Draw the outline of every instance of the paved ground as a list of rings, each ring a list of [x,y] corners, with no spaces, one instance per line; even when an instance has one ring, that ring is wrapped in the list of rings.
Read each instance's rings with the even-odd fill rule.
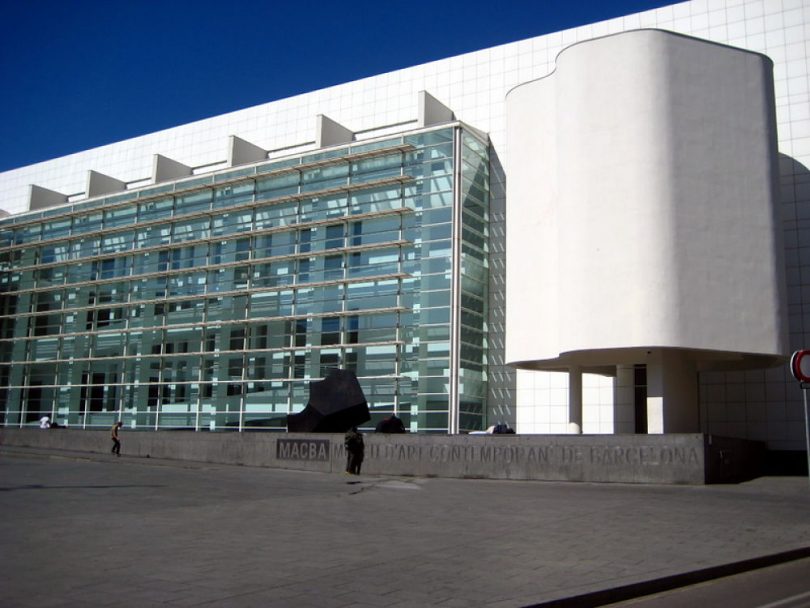
[[[0,446],[0,604],[7,607],[105,606],[360,607],[486,606],[503,608],[539,605],[595,605],[622,594],[582,595],[654,581],[761,557],[810,548],[810,485],[807,478],[765,478],[739,485],[698,487],[360,477],[106,456],[80,456]],[[553,602],[579,596],[579,602]]]

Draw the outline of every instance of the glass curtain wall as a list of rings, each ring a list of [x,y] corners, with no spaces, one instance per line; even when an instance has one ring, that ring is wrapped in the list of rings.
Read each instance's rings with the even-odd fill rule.
[[[4,426],[33,424],[44,414],[71,428],[109,427],[116,419],[133,429],[246,430],[286,428],[286,415],[304,409],[310,385],[336,367],[355,370],[373,413],[370,425],[395,412],[411,431],[444,432],[482,429],[485,419],[488,145],[458,125],[275,161],[0,220],[0,407]]]

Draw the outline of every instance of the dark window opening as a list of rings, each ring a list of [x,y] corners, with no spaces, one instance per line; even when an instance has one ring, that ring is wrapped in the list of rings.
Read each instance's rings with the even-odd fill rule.
[[[340,343],[340,317],[327,317],[322,319],[321,345],[335,345]]]
[[[326,227],[326,235],[325,248],[330,249],[339,248],[343,246],[344,227],[341,223],[337,225],[331,225]]]
[[[159,391],[159,385],[155,384],[158,382],[158,378],[154,377],[150,378],[150,384],[148,388],[147,407],[155,407],[158,405]]]
[[[634,405],[635,433],[640,434],[645,434],[648,432],[647,419],[647,388],[646,365],[641,364],[634,366]]]
[[[104,407],[104,391],[106,380],[105,373],[93,373],[89,394],[89,406],[87,410],[97,412],[103,411]]]
[[[356,316],[351,316],[346,318],[346,325],[347,323],[346,332],[347,334],[346,343],[351,344],[355,344],[359,342],[359,318]]]

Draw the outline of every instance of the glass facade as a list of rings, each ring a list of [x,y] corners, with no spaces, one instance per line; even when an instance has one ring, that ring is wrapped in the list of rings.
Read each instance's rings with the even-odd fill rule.
[[[72,428],[109,427],[116,419],[135,429],[249,430],[286,428],[286,415],[304,409],[310,385],[335,367],[355,370],[372,412],[371,428],[383,417],[395,412],[412,432],[457,432],[484,429],[486,407],[489,160],[487,143],[458,124],[208,174],[0,220],[0,414],[6,427],[33,424],[44,414]]]

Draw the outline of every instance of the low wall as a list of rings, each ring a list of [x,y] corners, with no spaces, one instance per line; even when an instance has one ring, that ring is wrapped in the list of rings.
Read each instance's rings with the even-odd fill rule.
[[[758,475],[757,465],[762,459],[762,444],[700,434],[637,435],[399,435],[365,434],[366,451],[362,472],[372,474],[525,480],[687,484],[699,484],[737,481]],[[343,436],[334,434],[293,434],[262,432],[230,433],[151,431],[128,432],[124,429],[121,434],[123,455],[327,472],[342,472],[346,466]],[[63,429],[50,430],[3,428],[0,432],[0,445],[107,453],[111,446],[109,432]]]

